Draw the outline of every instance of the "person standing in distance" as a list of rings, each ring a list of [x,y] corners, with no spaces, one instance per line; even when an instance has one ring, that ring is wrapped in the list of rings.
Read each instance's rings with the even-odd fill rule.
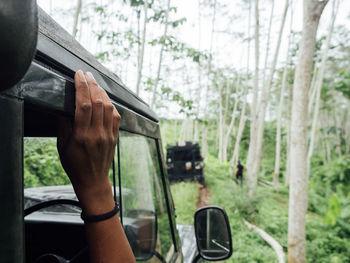
[[[244,167],[240,162],[238,159],[237,166],[236,175],[236,179],[240,181],[241,187],[243,184],[243,173]]]

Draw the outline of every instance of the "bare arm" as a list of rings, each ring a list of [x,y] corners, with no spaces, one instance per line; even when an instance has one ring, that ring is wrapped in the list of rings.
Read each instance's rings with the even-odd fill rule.
[[[61,122],[58,139],[58,149],[62,164],[71,181],[78,198],[86,215],[101,215],[114,209],[114,202],[110,182],[108,176],[108,172],[113,159],[119,130],[120,116],[104,90],[99,87],[91,73],[85,73],[78,71],[75,75],[76,101],[76,106],[74,123],[72,124],[70,120],[64,119]],[[90,262],[136,262],[117,214],[113,217],[103,221],[85,224],[86,232],[90,255]]]

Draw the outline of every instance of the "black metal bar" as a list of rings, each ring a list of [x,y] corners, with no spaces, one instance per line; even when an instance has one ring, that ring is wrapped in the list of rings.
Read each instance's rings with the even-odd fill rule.
[[[10,97],[4,96],[0,94],[0,212],[0,262],[24,262],[24,235],[23,212],[23,101]]]
[[[123,226],[123,210],[122,193],[122,184],[121,177],[120,160],[120,139],[118,138],[117,148],[118,164],[118,171],[119,195],[119,199],[120,205],[119,203],[120,208],[120,212],[119,213],[122,226]]]
[[[161,175],[162,182],[164,194],[166,201],[168,216],[170,223],[171,232],[173,241],[175,248],[175,252],[179,251],[178,245],[178,241],[175,235],[176,229],[174,216],[173,218],[171,211],[174,211],[173,203],[171,206],[170,204],[171,196],[168,195],[168,191],[167,187],[168,187],[167,181],[165,177],[163,161],[162,154],[162,150],[160,142],[157,138],[156,140],[156,144],[158,159]]]

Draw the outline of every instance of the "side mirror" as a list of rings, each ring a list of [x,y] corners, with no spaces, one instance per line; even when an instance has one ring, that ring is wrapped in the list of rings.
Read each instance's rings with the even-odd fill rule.
[[[223,260],[229,258],[232,254],[232,240],[229,221],[226,213],[224,209],[220,207],[212,206],[207,206],[200,209],[196,211],[194,223],[195,227],[195,232],[199,256],[206,260],[210,261],[214,261]]]

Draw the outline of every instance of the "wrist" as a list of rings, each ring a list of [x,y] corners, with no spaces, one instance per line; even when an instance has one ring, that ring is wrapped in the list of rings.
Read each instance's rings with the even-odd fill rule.
[[[110,182],[107,176],[107,180],[96,183],[89,187],[80,188],[76,189],[76,193],[83,210],[84,214],[89,215],[87,216],[93,215],[97,215],[105,213],[112,210],[115,206],[115,205]]]

